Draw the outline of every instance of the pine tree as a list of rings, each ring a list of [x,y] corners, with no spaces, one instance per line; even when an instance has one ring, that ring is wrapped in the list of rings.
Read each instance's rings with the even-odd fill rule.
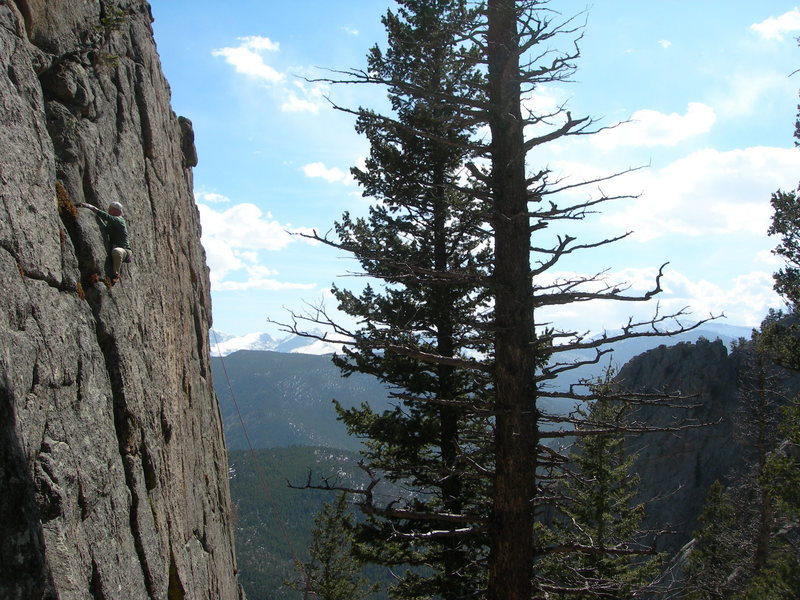
[[[345,495],[341,493],[333,504],[325,503],[314,519],[313,540],[309,549],[310,561],[296,566],[301,580],[288,583],[291,587],[321,600],[361,600],[374,594],[378,589],[378,584],[370,584],[368,580],[361,575],[362,565],[351,555],[352,541],[353,516],[348,510]]]
[[[782,444],[778,452],[774,452],[767,458],[762,479],[764,485],[781,504],[783,511],[792,517],[796,518],[800,517],[800,402],[796,399],[782,410],[782,418],[779,428]]]
[[[643,323],[628,322],[619,334],[589,339],[586,334],[536,325],[535,314],[542,308],[595,300],[646,301],[660,291],[660,271],[650,292],[628,295],[626,285],[605,280],[603,275],[546,280],[547,275],[564,256],[601,247],[628,235],[580,243],[569,234],[546,236],[549,224],[561,231],[571,222],[583,220],[598,204],[613,199],[601,194],[576,203],[559,202],[557,193],[608,178],[560,186],[545,168],[529,170],[527,152],[554,140],[598,131],[591,118],[576,119],[562,108],[549,115],[522,111],[523,98],[539,85],[570,79],[579,50],[557,53],[551,48],[559,37],[580,35],[541,0],[492,0],[476,6],[463,0],[400,0],[397,13],[387,12],[388,50],[372,49],[367,69],[342,72],[340,82],[385,85],[392,106],[390,115],[359,109],[357,126],[372,146],[365,168],[353,171],[367,195],[377,199],[366,220],[343,216],[332,238],[315,236],[317,240],[353,253],[371,282],[362,293],[334,288],[340,309],[359,320],[356,330],[348,330],[327,315],[323,307],[304,318],[327,326],[350,339],[347,352],[336,360],[346,374],[357,371],[375,375],[393,387],[398,408],[378,416],[367,406],[339,413],[353,434],[366,438],[365,470],[408,487],[407,497],[382,501],[372,488],[347,491],[358,495],[360,507],[370,518],[357,539],[363,555],[388,564],[429,565],[433,574],[408,573],[398,592],[405,597],[485,597],[495,600],[530,600],[546,593],[536,581],[533,565],[544,545],[534,539],[536,505],[556,501],[548,482],[536,475],[561,462],[543,442],[547,437],[567,437],[579,419],[545,414],[539,408],[543,399],[591,400],[595,394],[549,390],[548,381],[579,364],[559,357],[574,351],[596,349],[595,363],[607,352],[605,345],[630,337],[665,334],[661,326],[675,315],[658,316]],[[304,333],[295,323],[288,330]]]
[[[736,565],[740,563],[741,532],[737,522],[735,508],[723,485],[717,481],[710,487],[703,511],[699,518],[700,529],[695,533],[693,547],[685,569],[687,596],[688,600],[725,600],[731,597],[730,579]]]
[[[575,429],[576,440],[566,465],[555,472],[559,480],[556,488],[563,499],[556,513],[549,518],[553,525],[551,534],[543,536],[552,551],[540,560],[539,567],[545,581],[540,586],[550,592],[550,597],[560,600],[573,596],[561,590],[585,590],[589,581],[595,595],[602,598],[629,599],[633,592],[649,583],[655,574],[657,565],[640,529],[645,505],[634,501],[638,491],[638,476],[632,473],[634,457],[626,455],[624,431],[627,425],[629,408],[626,403],[613,399],[613,370],[609,366],[603,379],[596,380],[591,390],[597,398],[586,406],[575,409],[582,421]]]
[[[800,547],[797,522],[800,517],[800,402],[796,399],[783,409],[780,430],[781,445],[768,456],[758,483],[776,504],[774,508],[776,524],[764,549],[764,558],[746,589],[740,596],[741,600],[793,600],[797,598],[800,587]]]
[[[358,111],[357,130],[369,139],[371,150],[364,169],[352,169],[366,196],[378,199],[366,219],[352,219],[348,213],[335,225],[336,241],[324,241],[354,254],[365,274],[385,283],[381,291],[370,285],[361,293],[333,287],[340,309],[358,319],[362,326],[349,334],[354,342],[345,355],[334,359],[344,373],[369,372],[391,386],[399,403],[395,410],[375,415],[368,406],[338,412],[351,433],[366,439],[365,459],[372,470],[381,470],[389,480],[410,487],[414,493],[385,507],[366,501],[361,507],[371,518],[359,527],[359,548],[366,559],[392,565],[434,565],[429,575],[411,569],[398,583],[395,592],[403,597],[466,598],[485,586],[478,564],[484,543],[480,536],[464,536],[464,532],[485,518],[486,481],[475,470],[490,469],[488,451],[474,440],[485,438],[486,418],[477,414],[475,406],[487,384],[486,374],[464,367],[468,353],[487,352],[488,345],[475,324],[484,321],[490,293],[476,282],[486,278],[490,254],[480,201],[461,190],[474,125],[444,100],[455,95],[480,97],[481,74],[476,70],[474,52],[459,41],[476,14],[465,2],[403,0],[396,14],[390,10],[383,19],[388,35],[388,51],[372,48],[365,76],[387,82],[394,116],[391,120],[366,109]]]
[[[780,242],[773,252],[784,259],[787,264],[774,275],[775,281],[775,290],[793,307],[800,306],[800,205],[796,192],[784,192],[779,190],[772,195],[771,202],[773,210],[772,223],[767,233],[780,236]]]
[[[492,600],[523,600],[547,596],[546,585],[533,567],[538,555],[548,550],[534,538],[535,506],[559,502],[544,480],[534,475],[562,461],[542,442],[571,434],[565,424],[579,425],[579,419],[554,418],[539,409],[544,398],[590,400],[596,395],[591,391],[582,397],[572,389],[561,393],[548,390],[546,383],[561,373],[578,367],[574,360],[560,358],[570,351],[595,349],[598,362],[607,343],[642,335],[664,335],[657,325],[670,318],[656,316],[645,331],[630,321],[620,335],[588,339],[586,335],[564,329],[536,327],[536,313],[544,308],[597,300],[644,301],[660,292],[660,272],[652,290],[641,295],[626,295],[626,287],[604,282],[602,276],[574,277],[540,284],[541,279],[567,255],[604,246],[628,235],[581,243],[568,234],[554,236],[549,243],[544,235],[549,225],[583,220],[589,207],[611,200],[605,195],[574,205],[559,203],[556,195],[560,190],[547,168],[529,170],[526,160],[528,151],[556,140],[595,133],[594,123],[589,117],[575,118],[563,107],[553,115],[523,114],[522,95],[546,83],[567,80],[574,72],[580,49],[552,54],[550,48],[557,39],[576,31],[543,1],[488,0],[486,12],[485,57],[487,72],[487,105],[482,115],[492,134],[485,152],[491,164],[484,179],[492,205],[490,221],[493,233],[494,351],[495,471],[493,481],[493,507],[489,530],[490,540],[488,598]],[[598,592],[590,578],[568,591],[579,595]],[[549,131],[526,136],[526,126],[551,124]]]

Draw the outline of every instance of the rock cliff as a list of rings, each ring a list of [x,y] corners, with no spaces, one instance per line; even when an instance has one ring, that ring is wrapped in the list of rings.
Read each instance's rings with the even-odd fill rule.
[[[638,421],[666,431],[629,437],[627,449],[637,456],[635,468],[641,479],[641,499],[647,503],[645,528],[657,530],[667,527],[675,533],[660,539],[659,549],[673,553],[690,540],[711,484],[717,480],[727,484],[752,461],[754,426],[748,422],[747,395],[741,391],[748,389],[751,370],[752,349],[750,342],[731,353],[720,340],[712,342],[702,339],[696,343],[681,343],[671,347],[661,346],[634,358],[620,370],[617,380],[623,389],[640,392],[679,394],[683,399],[667,402],[662,407],[650,406],[640,408],[633,417]],[[772,394],[776,403],[771,410],[776,412],[780,399],[800,390],[799,376],[772,366],[769,375],[771,388],[785,394]]]
[[[193,202],[191,168],[196,163],[191,122],[174,115],[152,35],[150,7],[145,0],[0,0],[0,211],[0,349],[0,597],[7,599],[232,599],[242,597],[235,573],[227,461],[218,406],[212,390],[207,335],[210,319],[209,283],[204,253],[199,241],[199,217]],[[134,257],[115,286],[111,287],[109,251],[102,227],[92,211],[74,208],[77,201],[104,207],[113,200],[123,203]]]

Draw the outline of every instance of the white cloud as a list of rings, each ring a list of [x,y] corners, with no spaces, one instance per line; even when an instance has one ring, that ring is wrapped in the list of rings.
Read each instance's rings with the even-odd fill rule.
[[[778,308],[783,304],[773,289],[773,280],[771,272],[752,272],[739,275],[725,284],[717,284],[705,280],[693,281],[683,274],[676,271],[668,271],[665,277],[664,284],[665,303],[667,307],[689,306],[697,318],[704,318],[711,314],[717,315],[724,314],[728,321],[734,324],[757,325],[763,319],[769,308]]]
[[[305,175],[310,178],[321,178],[331,183],[341,183],[345,185],[351,185],[354,181],[351,174],[335,167],[328,168],[321,162],[314,162],[303,166],[302,169]]]
[[[327,104],[328,85],[320,83],[309,83],[294,79],[290,85],[285,74],[265,62],[265,54],[269,52],[278,52],[280,44],[267,38],[259,36],[238,37],[240,44],[236,47],[227,47],[211,51],[213,56],[222,56],[228,64],[232,65],[237,72],[270,85],[277,95],[281,112],[289,112],[318,114]],[[309,70],[302,67],[297,67],[291,70],[297,74]]]
[[[264,62],[263,52],[276,52],[279,48],[279,44],[273,42],[268,38],[257,36],[239,37],[240,45],[236,47],[226,47],[212,51],[212,56],[222,56],[226,62],[234,67],[236,72],[274,84],[281,82],[286,77],[274,68]]]
[[[317,234],[317,230],[313,228],[305,227],[295,227],[290,231],[294,234],[301,236],[313,236]],[[315,240],[308,237],[303,237],[303,241],[308,244],[314,246],[319,245],[321,242]]]
[[[769,266],[772,271],[776,271],[784,265],[784,261],[771,250],[763,250],[758,252],[755,257],[758,262]]]
[[[709,132],[717,119],[714,110],[706,104],[692,101],[688,106],[685,114],[672,113],[668,114],[646,109],[636,111],[628,122],[623,123],[614,128],[607,129],[591,137],[592,143],[606,151],[622,146],[648,147],[659,146],[675,146],[685,139]]]
[[[245,261],[253,263],[258,263],[258,253],[254,251],[247,251],[239,250],[235,251],[235,255]]]
[[[210,238],[222,239],[235,248],[275,250],[280,250],[286,247],[292,240],[291,234],[287,231],[288,227],[283,225],[272,219],[268,212],[266,216],[255,204],[244,203],[234,205],[223,211],[217,211],[205,205],[199,205],[203,231],[203,239]]]
[[[658,43],[662,48],[666,49],[671,47],[673,43],[669,40],[659,40]]]
[[[341,28],[346,34],[355,36],[359,35],[359,30],[351,26],[344,26]]]
[[[287,97],[281,106],[281,110],[285,112],[308,112],[316,114],[327,105],[328,86],[318,83],[314,83],[309,86],[300,81],[294,82],[295,90],[286,90]]]
[[[252,50],[259,51],[270,51],[277,52],[280,48],[280,44],[269,39],[270,38],[259,36],[244,36],[246,37],[237,38],[242,41],[243,46]]]
[[[200,202],[201,201],[211,203],[229,203],[230,199],[224,195],[213,192],[195,192],[195,202]]]
[[[319,104],[307,99],[299,98],[294,92],[289,92],[288,96],[285,101],[281,104],[281,110],[284,112],[309,112],[314,114],[318,113],[321,107]]]
[[[709,149],[696,152],[659,170],[642,170],[608,183],[607,193],[622,193],[643,190],[642,197],[628,203],[622,210],[607,212],[600,220],[622,231],[634,230],[634,239],[645,241],[667,235],[699,236],[704,235],[749,234],[763,236],[768,228],[771,211],[769,202],[770,194],[778,188],[793,189],[800,171],[800,152],[790,148],[754,147],[725,152]]]
[[[562,330],[587,331],[595,333],[619,328],[631,318],[641,322],[648,320],[658,311],[659,315],[675,314],[684,310],[689,314],[680,320],[685,323],[724,314],[728,323],[753,327],[759,323],[770,308],[779,308],[782,302],[772,288],[773,280],[770,272],[752,272],[739,275],[727,281],[713,282],[705,279],[695,280],[676,270],[667,269],[661,280],[662,293],[647,303],[631,303],[615,301],[593,301],[569,307],[558,306],[537,312],[537,322],[542,323],[549,321]],[[625,295],[634,296],[653,289],[657,268],[630,268],[608,273],[605,279],[612,287],[617,284],[626,288]],[[562,272],[551,276],[555,278],[570,279],[588,276],[580,273]]]
[[[553,114],[557,112],[559,108],[568,98],[564,90],[558,87],[552,86],[541,86],[536,88],[521,99],[521,106],[524,116],[548,114]]]
[[[263,266],[263,265],[243,265],[246,276],[245,281],[223,281],[219,279],[215,281],[212,268],[212,284],[215,290],[239,291],[246,290],[263,290],[272,291],[296,289],[309,290],[316,288],[315,284],[295,283],[279,281],[274,277],[279,273],[275,270]]]
[[[281,282],[276,279],[278,272],[260,263],[259,251],[281,251],[293,242],[305,239],[291,234],[295,232],[308,232],[310,228],[295,228],[289,224],[283,225],[253,204],[244,203],[234,205],[224,210],[217,210],[205,204],[198,204],[202,226],[202,242],[206,252],[212,286],[216,290],[243,290],[250,289],[271,290],[294,289],[315,289],[315,284]],[[228,279],[235,274],[240,280]]]
[[[217,283],[225,279],[228,274],[243,268],[244,264],[230,245],[223,240],[215,237],[204,236],[202,242],[206,252],[206,259],[210,269],[210,276],[212,287],[216,288]]]
[[[276,291],[293,289],[310,290],[316,288],[315,284],[305,284],[286,282],[282,282],[271,278],[258,276],[250,277],[244,281],[215,281],[212,270],[212,275],[211,279],[213,289],[217,291],[232,291],[255,290]]]
[[[765,110],[765,106],[776,99],[794,97],[796,90],[794,83],[786,74],[766,70],[761,72],[733,73],[727,77],[727,87],[719,98],[714,100],[714,104],[718,109],[721,115],[727,117],[741,117],[754,116],[758,119],[758,114]]]
[[[800,9],[796,8],[777,17],[771,17],[761,22],[751,25],[750,28],[766,39],[773,39],[779,41],[784,40],[784,34],[800,30]]]

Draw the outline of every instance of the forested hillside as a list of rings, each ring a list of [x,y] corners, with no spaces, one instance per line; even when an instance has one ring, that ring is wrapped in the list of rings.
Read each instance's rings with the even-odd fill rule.
[[[236,450],[247,448],[242,422],[244,423],[254,448],[264,448],[297,445],[316,445],[355,450],[361,443],[348,435],[343,425],[337,421],[331,400],[336,399],[348,408],[366,402],[380,411],[389,405],[387,388],[371,376],[359,374],[343,378],[328,356],[321,356],[260,351],[238,351],[223,358],[211,357],[211,366],[225,429],[226,438],[229,449]]]
[[[747,469],[754,450],[746,439],[756,434],[745,418],[747,397],[737,384],[746,376],[752,344],[738,347],[732,352],[720,341],[700,340],[696,343],[682,343],[672,347],[660,346],[632,359],[619,373],[617,383],[632,389],[680,391],[683,406],[645,407],[636,418],[655,427],[669,428],[678,422],[704,426],[679,432],[667,431],[629,439],[628,450],[636,459],[630,471],[638,480],[637,497],[645,505],[644,522],[650,531],[671,531],[658,539],[658,549],[665,552],[666,565],[696,530],[709,489],[716,480],[730,485]],[[242,582],[251,600],[299,598],[298,593],[283,585],[284,581],[295,577],[294,560],[307,560],[314,515],[325,502],[333,502],[335,493],[311,489],[290,489],[289,482],[302,488],[311,472],[314,483],[322,477],[339,474],[332,481],[334,485],[363,488],[369,480],[357,466],[360,457],[356,452],[325,447],[292,446],[251,451],[235,450],[230,452],[231,493],[236,507],[236,541]],[[772,382],[786,396],[800,388],[800,377],[790,372],[773,370]],[[280,354],[253,352],[263,372],[269,372],[277,364],[284,364]],[[311,357],[298,363],[314,368],[315,363],[329,364],[329,357]],[[386,574],[374,568],[367,573],[380,581]],[[267,387],[260,391],[267,396],[284,392]],[[258,438],[259,432],[249,423],[250,436]],[[776,419],[778,404],[772,410]]]
[[[239,558],[240,579],[249,600],[297,600],[304,595],[283,584],[290,580],[303,580],[295,565],[296,561],[307,561],[314,516],[325,503],[333,503],[336,497],[332,492],[304,489],[293,489],[288,485],[303,486],[310,475],[317,481],[322,477],[336,476],[332,481],[348,485],[365,485],[367,477],[357,468],[358,456],[352,452],[321,447],[294,446],[286,448],[259,449],[253,453],[243,450],[231,451],[229,456],[231,492],[236,512],[236,551]],[[373,580],[387,580],[386,570],[373,568],[366,571]]]

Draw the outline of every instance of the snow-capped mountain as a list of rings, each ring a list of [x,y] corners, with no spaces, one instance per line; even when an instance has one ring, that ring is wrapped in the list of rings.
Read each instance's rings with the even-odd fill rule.
[[[255,350],[318,355],[330,354],[341,351],[341,344],[294,335],[290,335],[276,340],[267,333],[258,332],[237,336],[225,333],[211,328],[210,333],[211,356],[223,357],[239,350]],[[696,341],[700,336],[712,339],[720,338],[726,345],[740,337],[749,338],[751,328],[715,322],[708,322],[696,330],[675,337],[632,339],[615,345],[614,361],[618,367],[634,356],[660,344],[673,345],[682,341]]]
[[[272,351],[286,353],[295,353],[319,355],[330,354],[341,351],[341,345],[329,342],[293,335],[276,340],[267,333],[258,332],[237,336],[225,333],[212,328],[209,333],[211,356],[223,357],[240,350],[249,350]]]

